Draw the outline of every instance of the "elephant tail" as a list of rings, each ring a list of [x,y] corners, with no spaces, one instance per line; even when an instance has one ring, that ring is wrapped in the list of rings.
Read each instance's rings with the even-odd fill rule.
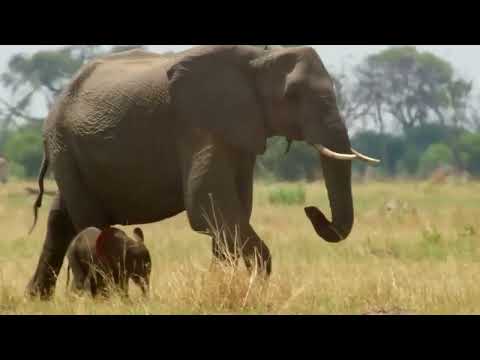
[[[40,171],[38,178],[39,192],[36,200],[33,207],[34,213],[34,221],[32,226],[29,232],[29,236],[32,233],[36,225],[38,217],[38,210],[42,205],[42,200],[44,192],[44,178],[47,172],[49,165],[49,159],[47,151],[45,145],[44,150],[44,154]]]

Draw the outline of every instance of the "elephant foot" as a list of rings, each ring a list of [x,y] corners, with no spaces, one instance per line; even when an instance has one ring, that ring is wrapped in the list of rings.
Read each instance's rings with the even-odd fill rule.
[[[260,240],[257,245],[250,248],[246,246],[246,252],[244,256],[245,265],[251,274],[255,274],[256,276],[265,280],[268,280],[272,272],[272,257],[270,252],[267,246]]]
[[[51,299],[54,294],[56,281],[54,279],[34,277],[28,282],[25,293],[26,297],[32,299],[39,299],[43,301],[47,301]]]
[[[49,213],[47,225],[47,232],[41,255],[40,256],[33,277],[28,284],[26,288],[26,296],[48,300],[53,296],[58,275],[60,272],[65,255],[68,247],[75,235],[75,230],[71,220],[60,195],[57,195],[53,202]]]

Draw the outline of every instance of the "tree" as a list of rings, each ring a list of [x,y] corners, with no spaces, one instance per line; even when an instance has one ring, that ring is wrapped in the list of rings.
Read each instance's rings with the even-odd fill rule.
[[[422,176],[426,176],[430,175],[433,171],[440,167],[449,166],[453,164],[453,153],[450,147],[444,144],[431,144],[428,148],[423,154],[420,159],[419,166],[419,171]]]
[[[4,151],[7,158],[16,166],[20,166],[22,170],[20,172],[28,178],[33,178],[37,176],[39,165],[41,163],[43,154],[42,138],[39,124],[35,124],[33,125],[27,125],[22,127],[9,136],[4,147]]]
[[[29,105],[34,95],[41,95],[49,106],[51,105],[55,96],[58,95],[64,85],[83,64],[87,61],[101,53],[99,46],[69,46],[58,50],[54,50],[40,51],[32,55],[18,54],[13,56],[8,63],[8,71],[2,74],[0,80],[5,87],[10,90],[12,96],[22,95],[20,101],[16,104],[15,108],[20,111],[24,111]],[[22,112],[22,116],[31,119],[31,117]]]
[[[338,108],[347,127],[353,130],[360,128],[365,130],[369,112],[371,109],[371,103],[365,102],[358,98],[358,93],[352,91],[352,85],[348,80],[349,77],[344,70],[332,76],[334,84]]]
[[[372,117],[376,120],[379,126],[384,129],[386,125],[386,118],[383,114],[391,118],[404,131],[413,127],[424,124],[429,120],[446,125],[464,122],[463,111],[466,107],[472,87],[470,82],[456,76],[450,63],[429,52],[420,52],[414,47],[407,46],[391,48],[369,56],[355,68],[354,75],[357,79],[355,91],[357,96],[366,105],[370,105],[374,110]]]
[[[464,133],[459,139],[459,144],[458,148],[464,162],[466,170],[473,175],[480,176],[480,133]]]
[[[3,123],[0,132],[6,130],[13,121],[20,120],[30,122],[38,121],[43,119],[29,114],[29,109],[36,98],[43,102],[49,109],[52,105],[55,98],[82,65],[96,57],[112,52],[123,51],[144,46],[130,45],[115,46],[109,50],[100,45],[87,45],[77,46],[64,46],[59,50],[42,50],[31,55],[19,54],[14,55],[8,62],[8,71],[0,75],[0,83],[10,92],[11,101],[0,99],[5,114]]]
[[[452,65],[445,60],[429,52],[419,52],[415,47],[406,46],[391,48],[366,57],[354,70],[355,84],[350,95],[366,120],[375,123],[381,134],[390,131],[401,130],[405,134],[409,134],[411,129],[431,123],[436,123],[454,130],[449,137],[445,139],[452,150],[457,167],[462,167],[462,160],[457,146],[458,140],[457,135],[475,119],[475,110],[470,106],[471,102],[472,83],[456,75]],[[388,152],[384,149],[381,158],[388,156]]]
[[[44,118],[30,115],[32,104],[39,101],[49,109],[58,95],[82,65],[96,57],[113,52],[125,51],[135,48],[144,48],[144,46],[130,45],[115,46],[109,49],[99,45],[83,45],[81,46],[66,46],[58,50],[42,50],[31,55],[17,54],[11,57],[7,65],[7,71],[0,75],[0,82],[10,93],[10,100],[0,99],[0,152],[5,148],[8,134],[15,134],[15,128],[22,128],[28,124],[40,134],[40,129],[39,125]],[[31,159],[33,156],[23,154]],[[21,162],[26,161],[24,157]]]
[[[403,137],[397,135],[387,134],[381,134],[375,131],[366,130],[366,131],[359,132],[352,137],[352,143],[353,147],[364,153],[367,153],[374,157],[380,157],[384,151],[388,152],[389,156],[383,160],[380,166],[383,171],[388,175],[393,176],[396,172],[400,161],[403,157],[406,151],[407,145]],[[364,173],[368,166],[362,162],[353,162],[353,170]]]

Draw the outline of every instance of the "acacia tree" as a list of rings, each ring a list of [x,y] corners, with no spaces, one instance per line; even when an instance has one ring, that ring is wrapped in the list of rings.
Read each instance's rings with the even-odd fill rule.
[[[8,100],[0,98],[0,147],[4,143],[7,130],[15,125],[25,123],[34,124],[44,119],[30,114],[31,107],[36,101],[46,105],[47,109],[51,107],[56,97],[67,83],[82,65],[94,58],[107,53],[123,51],[144,46],[130,45],[115,46],[110,49],[100,45],[78,45],[73,46],[66,46],[58,50],[41,50],[32,55],[22,54],[17,54],[11,57],[7,65],[7,71],[0,75],[0,84],[6,88],[10,96]]]
[[[82,45],[80,46],[67,46],[59,50],[44,50],[37,52],[32,55],[20,54],[15,55],[8,61],[8,70],[0,76],[0,82],[10,93],[14,106],[4,100],[0,100],[6,109],[15,115],[20,116],[27,120],[38,120],[38,118],[28,115],[26,111],[31,104],[34,97],[37,96],[41,97],[49,109],[53,103],[54,99],[61,91],[65,85],[80,68],[84,64],[94,58],[107,53],[123,51],[144,46],[130,45],[115,46],[110,49],[107,49],[100,45]]]
[[[452,65],[445,60],[429,52],[419,52],[415,47],[405,46],[391,48],[366,57],[354,70],[355,84],[351,97],[355,100],[358,107],[363,109],[367,119],[375,123],[381,134],[385,134],[389,125],[390,130],[399,129],[405,134],[415,127],[424,125],[428,123],[436,123],[456,129],[450,138],[449,145],[454,152],[457,165],[461,167],[461,157],[456,149],[457,137],[461,129],[465,128],[473,114],[470,104],[472,88],[472,83],[456,75]],[[386,150],[382,156],[387,156]]]
[[[29,105],[34,95],[38,95],[42,96],[47,105],[51,105],[55,96],[60,92],[66,81],[87,61],[100,53],[100,46],[69,46],[58,50],[52,50],[40,51],[32,55],[20,54],[15,55],[8,61],[8,71],[2,74],[0,78],[2,85],[6,87],[14,98],[20,96],[20,100],[14,106],[17,110],[22,111],[22,116],[27,115],[23,112]],[[28,116],[25,118],[29,119],[32,117]]]
[[[364,129],[367,127],[368,121],[371,114],[372,102],[366,101],[358,96],[358,92],[355,92],[352,87],[353,85],[351,81],[349,81],[349,76],[344,70],[332,76],[334,84],[337,102],[337,105],[344,121],[349,129],[353,130]]]
[[[420,52],[414,47],[408,46],[404,47],[394,47],[369,56],[356,67],[353,74],[356,79],[355,93],[357,97],[365,106],[370,105],[374,112],[384,114],[383,118],[375,114],[382,129],[386,127],[385,121],[387,116],[404,131],[427,122],[437,122],[446,125],[464,124],[467,106],[472,88],[472,84],[456,75],[451,64],[443,59],[429,52]]]

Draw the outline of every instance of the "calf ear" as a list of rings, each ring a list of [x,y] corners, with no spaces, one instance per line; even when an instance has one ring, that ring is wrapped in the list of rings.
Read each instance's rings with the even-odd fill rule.
[[[135,238],[137,242],[142,243],[144,242],[144,236],[143,231],[139,228],[138,227],[134,229],[133,233]]]

